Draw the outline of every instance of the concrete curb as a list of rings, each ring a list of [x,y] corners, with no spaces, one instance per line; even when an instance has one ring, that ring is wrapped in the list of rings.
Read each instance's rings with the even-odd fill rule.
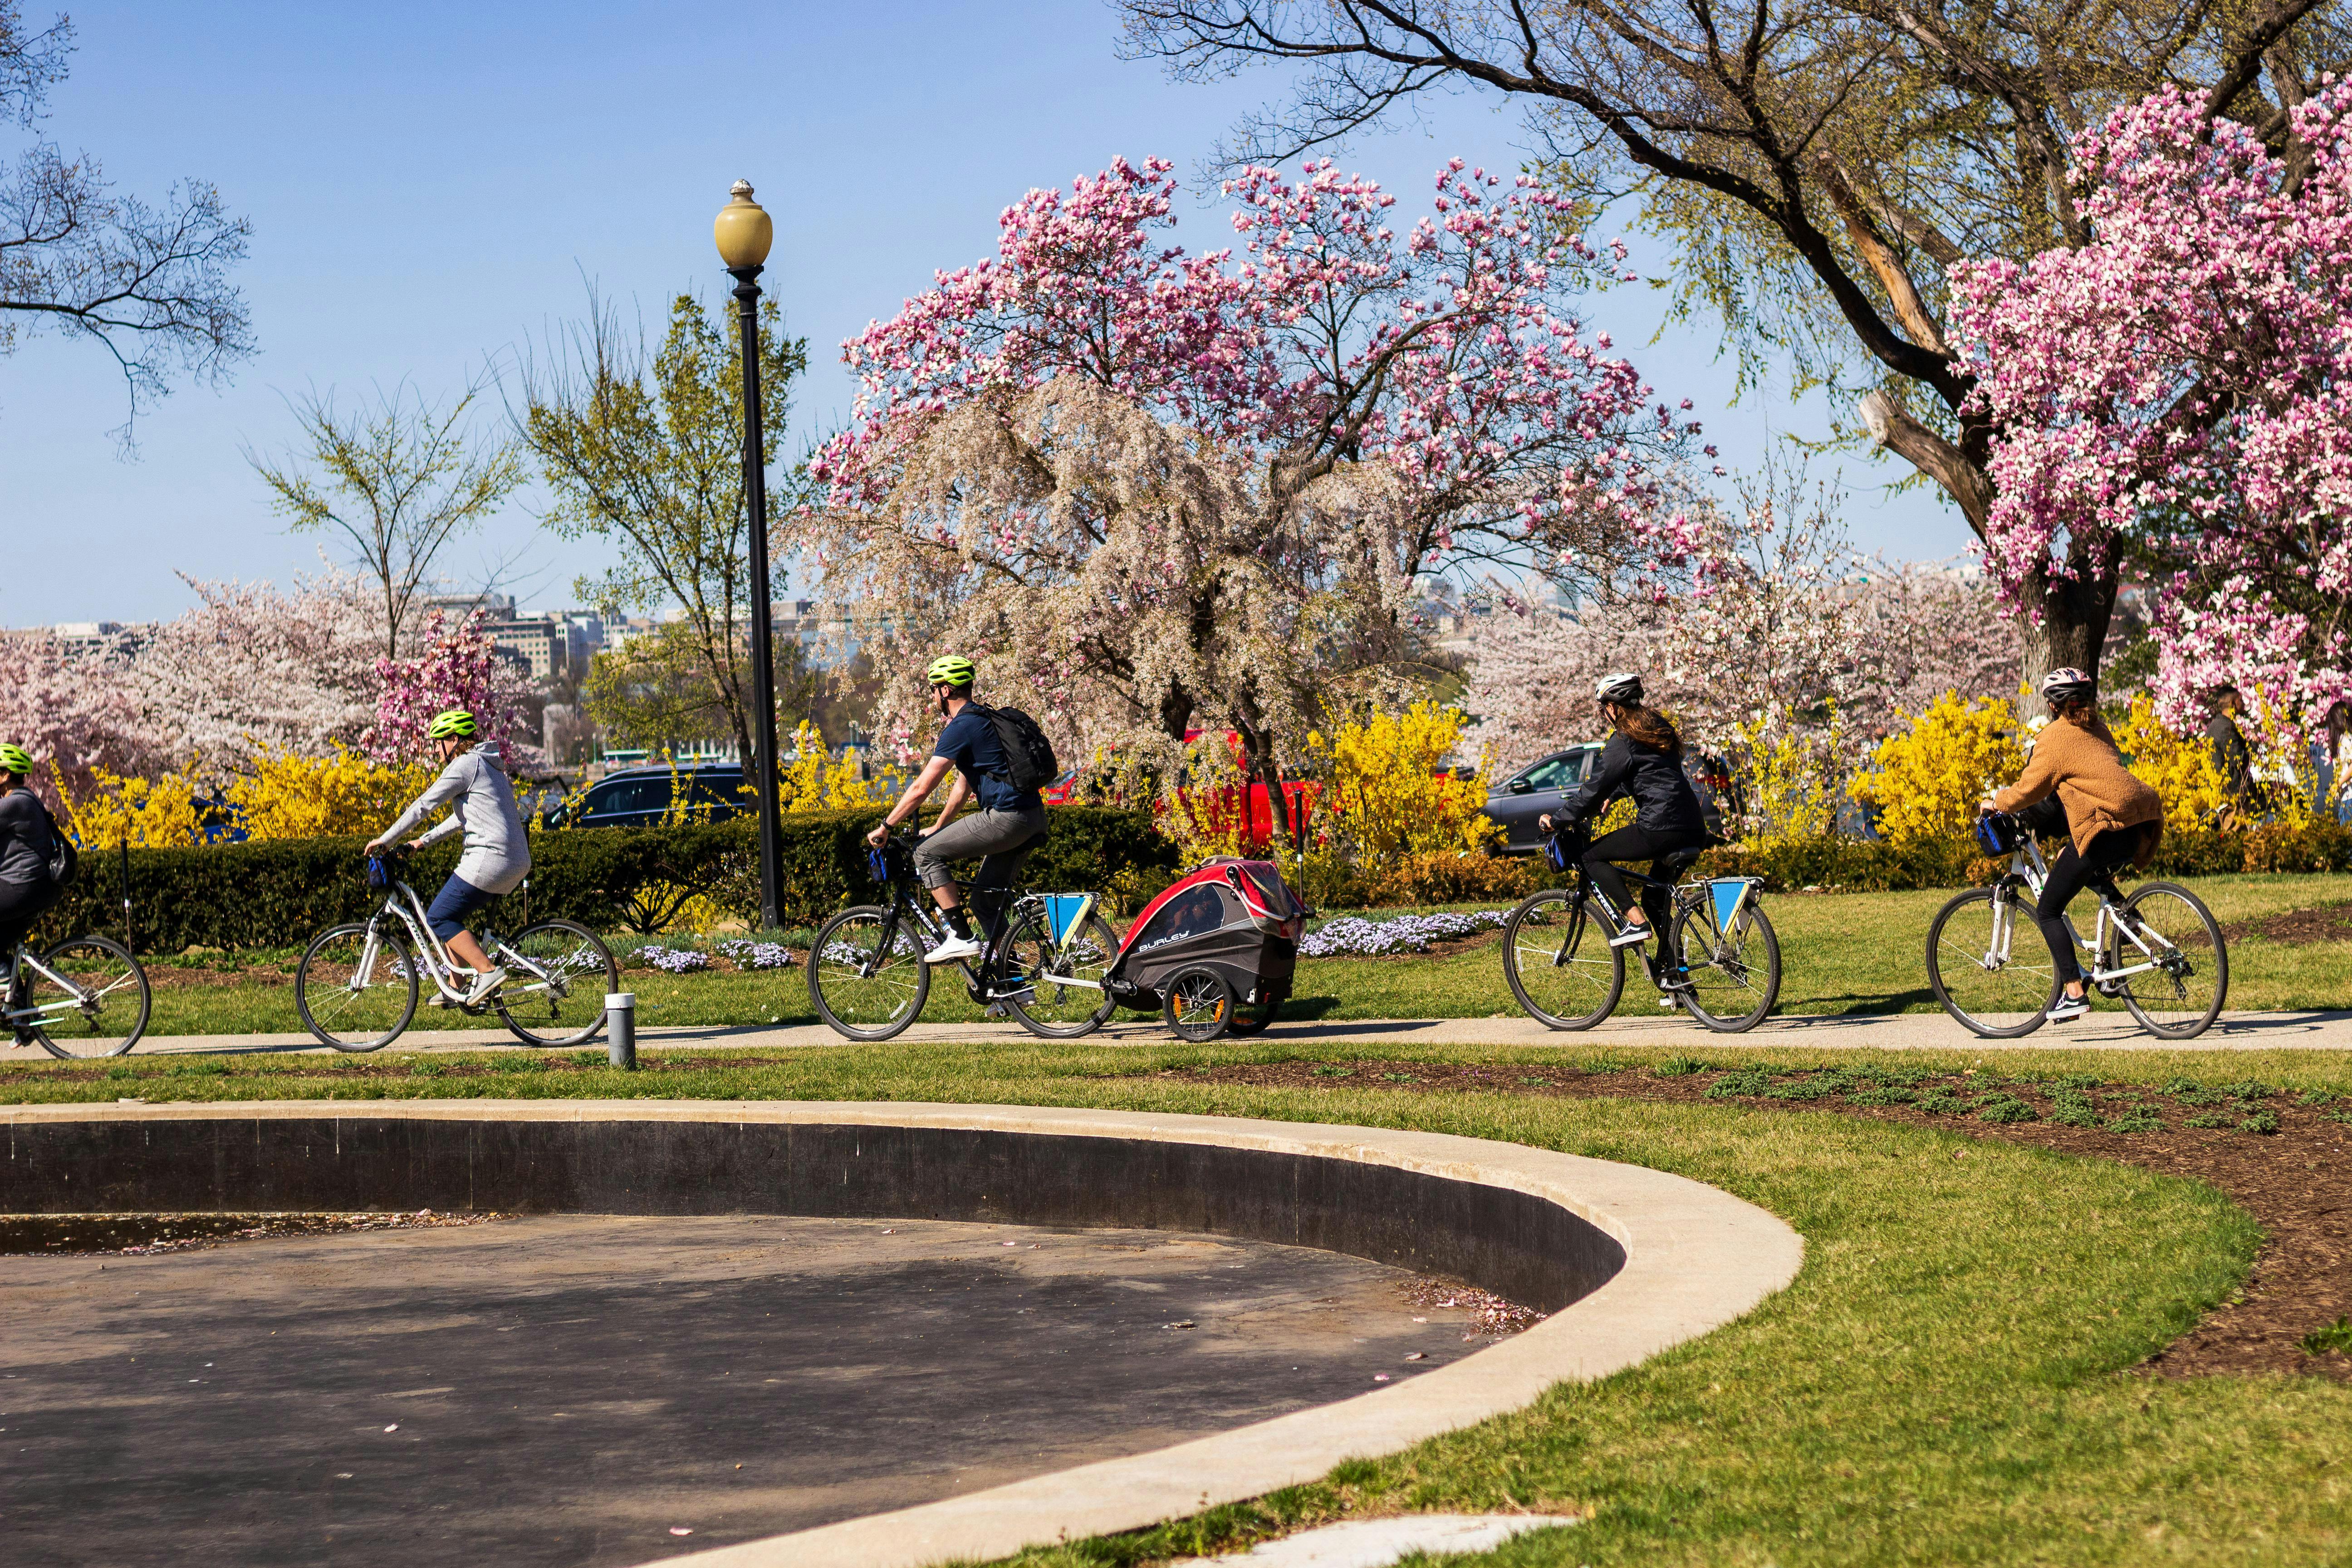
[[[0,1128],[68,1121],[316,1119],[764,1123],[953,1129],[1208,1145],[1366,1163],[1527,1194],[1575,1214],[1624,1248],[1625,1266],[1598,1289],[1516,1338],[1393,1387],[1160,1450],[1030,1479],[964,1497],[665,1561],[723,1568],[918,1568],[950,1558],[990,1560],[1034,1545],[1136,1528],[1318,1478],[1343,1458],[1385,1454],[1528,1405],[1558,1382],[1598,1379],[1738,1318],[1795,1278],[1803,1259],[1803,1240],[1778,1217],[1715,1188],[1659,1171],[1497,1142],[1421,1132],[1198,1116],[1052,1108],[858,1102],[435,1101],[307,1101],[0,1107]]]

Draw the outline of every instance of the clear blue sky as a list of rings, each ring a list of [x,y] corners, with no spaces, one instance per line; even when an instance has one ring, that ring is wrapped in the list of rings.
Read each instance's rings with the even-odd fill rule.
[[[0,625],[166,616],[190,601],[175,573],[282,579],[316,557],[268,509],[239,448],[281,449],[293,435],[285,394],[408,382],[436,396],[582,310],[584,278],[656,327],[670,293],[720,285],[709,225],[736,176],[752,179],[779,228],[766,281],[812,348],[813,371],[796,412],[795,445],[845,416],[851,385],[836,362],[838,341],[993,244],[996,215],[1024,190],[1098,168],[1113,155],[1166,154],[1189,173],[1239,112],[1280,87],[1271,75],[1190,88],[1114,57],[1116,19],[1099,0],[684,6],[651,4],[170,5],[98,0],[70,6],[80,37],[71,78],[53,95],[47,134],[99,155],[121,190],[152,195],[183,174],[211,179],[256,228],[242,282],[261,349],[224,392],[184,387],[142,417],[137,457],[124,461],[109,434],[123,419],[122,386],[101,350],[48,336],[0,361],[0,531],[9,540]],[[1632,289],[1596,300],[1593,310],[1664,395],[1691,396],[1735,468],[1758,464],[1774,431],[1818,432],[1821,413],[1753,396],[1737,408],[1711,331],[1679,329],[1654,345],[1655,303]],[[1450,154],[1507,170],[1522,158],[1516,115],[1465,97],[1443,102],[1422,125],[1365,139],[1340,161],[1380,178],[1416,212],[1431,172]],[[1906,556],[1948,555],[1966,542],[1958,516],[1927,495],[1881,496],[1895,470],[1848,461],[1855,542]],[[528,497],[448,559],[461,574],[487,556],[526,548],[540,574],[525,603],[559,605],[589,557],[535,534]],[[1213,205],[1186,210],[1177,238],[1198,248],[1223,242]],[[26,0],[35,25],[60,7]]]

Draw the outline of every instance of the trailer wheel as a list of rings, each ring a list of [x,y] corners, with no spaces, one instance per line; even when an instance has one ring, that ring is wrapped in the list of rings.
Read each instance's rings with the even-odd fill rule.
[[[1179,1038],[1203,1043],[1225,1036],[1234,1021],[1235,1003],[1231,986],[1218,972],[1204,967],[1182,970],[1171,980],[1163,991],[1162,1020]]]
[[[1255,1005],[1243,1005],[1237,1007],[1228,1026],[1229,1033],[1235,1036],[1252,1036],[1263,1031],[1273,1021],[1288,994],[1287,990],[1275,989],[1267,992],[1260,1002]]]

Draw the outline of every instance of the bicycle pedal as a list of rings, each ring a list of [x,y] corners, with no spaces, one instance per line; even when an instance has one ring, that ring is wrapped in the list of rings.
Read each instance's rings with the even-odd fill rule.
[[[985,1009],[984,1017],[992,1020],[1000,1020],[1008,1016],[1008,1010],[1003,1003],[992,1003]]]

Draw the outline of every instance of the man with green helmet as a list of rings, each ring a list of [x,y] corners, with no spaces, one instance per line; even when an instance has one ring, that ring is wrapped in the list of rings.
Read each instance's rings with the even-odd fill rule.
[[[466,926],[466,917],[520,885],[530,869],[530,858],[524,826],[496,742],[477,742],[479,725],[471,711],[452,709],[436,714],[425,729],[446,766],[436,779],[398,819],[366,847],[370,855],[377,854],[442,806],[451,807],[448,818],[411,842],[410,848],[421,848],[451,834],[463,832],[465,847],[457,867],[427,910],[428,925],[452,955],[473,969],[477,976],[465,1000],[470,1005],[482,1004],[506,979]]]
[[[1011,888],[1021,864],[1043,838],[1047,826],[1042,796],[1036,789],[1021,790],[1011,782],[1011,766],[990,713],[971,700],[977,672],[969,658],[949,654],[932,661],[926,672],[933,701],[945,722],[928,763],[867,840],[879,847],[894,826],[913,816],[951,768],[957,775],[934,825],[925,831],[913,857],[917,874],[946,917],[951,934],[923,958],[931,965],[978,956],[984,950],[961,903],[950,865],[981,857],[972,893],[984,901],[983,919],[1000,916],[1003,894]],[[981,809],[959,822],[954,820],[967,800],[976,797]]]
[[[38,796],[28,787],[33,761],[24,747],[12,743],[0,743],[0,965],[4,965],[39,917],[58,900],[63,889],[50,879],[49,868],[56,848],[50,816]]]

